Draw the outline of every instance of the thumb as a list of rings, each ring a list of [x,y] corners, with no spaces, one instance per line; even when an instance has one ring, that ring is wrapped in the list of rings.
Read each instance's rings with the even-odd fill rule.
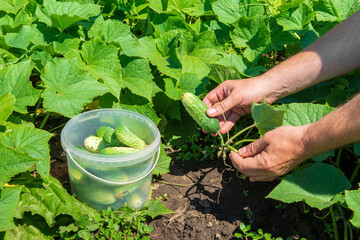
[[[233,108],[235,105],[235,101],[233,101],[231,97],[227,97],[222,101],[214,104],[212,107],[208,108],[206,112],[209,117],[215,117],[219,116]]]
[[[238,150],[238,154],[242,156],[243,157],[251,157],[256,155],[263,151],[268,145],[268,143],[262,138],[261,138],[256,141],[251,143],[244,147]]]

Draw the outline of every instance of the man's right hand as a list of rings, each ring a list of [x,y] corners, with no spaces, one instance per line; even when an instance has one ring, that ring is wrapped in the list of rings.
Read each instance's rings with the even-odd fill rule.
[[[208,117],[218,117],[220,125],[220,133],[224,134],[230,130],[241,116],[248,114],[251,110],[252,103],[255,102],[261,103],[263,99],[270,104],[276,100],[274,97],[268,96],[269,90],[265,83],[265,79],[260,76],[255,78],[236,80],[227,80],[211,91],[202,101],[208,106],[207,113]],[[223,115],[226,119],[226,125]]]

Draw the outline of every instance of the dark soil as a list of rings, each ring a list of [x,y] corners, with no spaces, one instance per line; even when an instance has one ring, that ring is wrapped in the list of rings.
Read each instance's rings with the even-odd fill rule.
[[[217,160],[202,162],[180,162],[173,159],[169,173],[157,178],[153,184],[152,197],[157,197],[167,195],[167,200],[162,203],[174,213],[160,217],[148,223],[155,227],[151,234],[150,238],[155,240],[166,239],[236,239],[233,234],[239,231],[239,226],[241,222],[251,226],[252,232],[260,228],[267,233],[271,233],[273,237],[280,237],[284,239],[298,239],[305,238],[309,240],[321,240],[330,239],[321,220],[312,215],[325,216],[327,211],[323,212],[315,211],[302,203],[290,204],[283,204],[275,200],[266,198],[267,194],[277,185],[279,181],[252,183],[245,179],[237,177],[236,172],[226,167],[222,160]],[[62,182],[65,188],[70,190],[67,168],[66,156],[61,147],[59,133],[50,141],[51,147],[51,174]],[[331,221],[327,217],[325,221]]]

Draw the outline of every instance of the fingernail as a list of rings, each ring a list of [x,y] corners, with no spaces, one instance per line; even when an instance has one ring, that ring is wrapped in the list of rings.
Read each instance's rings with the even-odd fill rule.
[[[246,153],[246,147],[242,147],[244,148],[240,148],[238,151],[239,154],[241,155]]]
[[[216,109],[212,107],[208,109],[207,112],[207,113],[211,115],[216,113]]]

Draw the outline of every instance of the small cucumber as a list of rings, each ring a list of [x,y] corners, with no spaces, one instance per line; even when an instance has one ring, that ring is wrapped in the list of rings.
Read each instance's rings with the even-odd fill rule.
[[[106,131],[110,130],[114,131],[114,129],[108,126],[103,126],[99,127],[96,131],[96,136],[102,138],[103,138],[104,135]]]
[[[108,144],[111,146],[125,146],[125,144],[124,144],[118,140],[114,132],[114,129],[110,129],[106,131],[103,136],[103,140]]]
[[[119,125],[115,130],[115,134],[118,140],[126,145],[130,147],[135,148],[140,150],[146,147],[146,143],[132,132],[125,126],[123,125]]]
[[[206,132],[211,133],[215,133],[219,131],[220,127],[219,123],[217,118],[211,118],[207,116],[206,112],[207,108],[206,104],[201,101],[197,96],[193,94],[188,92],[189,93],[183,93],[183,94],[181,98],[182,103],[186,110],[189,114]]]
[[[108,147],[106,148],[102,149],[98,152],[101,154],[112,155],[118,155],[131,153],[139,151],[138,149],[127,147]]]
[[[95,203],[107,205],[109,204],[113,204],[116,200],[116,198],[114,194],[110,191],[104,189],[98,188],[94,188],[84,193],[84,197],[90,201],[94,202]]]
[[[99,152],[99,151],[107,146],[103,139],[96,136],[92,136],[92,135],[88,137],[84,140],[84,147],[89,151],[95,153]]]
[[[142,199],[140,195],[136,193],[131,194],[129,197],[128,197],[126,201],[128,206],[129,206],[134,209],[139,208],[143,203],[144,199]]]

